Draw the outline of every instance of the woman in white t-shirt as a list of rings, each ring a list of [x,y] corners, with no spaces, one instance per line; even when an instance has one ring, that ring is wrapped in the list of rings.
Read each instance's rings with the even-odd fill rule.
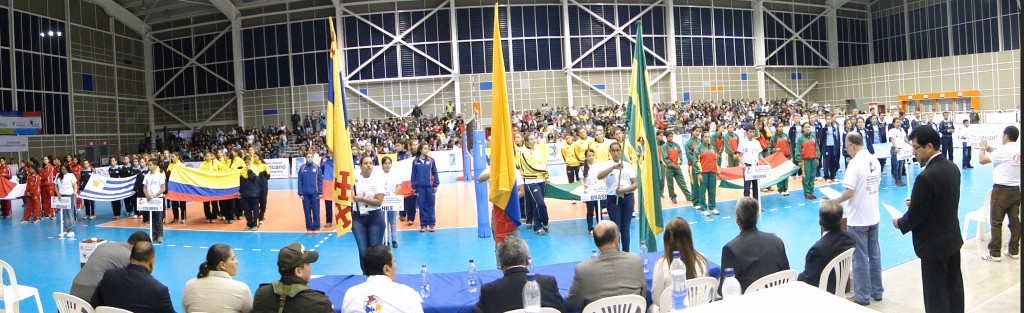
[[[162,197],[166,191],[166,175],[162,172],[154,159],[152,159],[146,162],[150,171],[143,177],[143,191],[147,201],[156,198]],[[151,211],[152,233],[153,242],[162,243],[164,211]]]
[[[380,178],[382,181],[385,196],[395,196],[401,182],[398,176],[391,172],[393,161],[390,156],[384,156],[380,161],[383,174]],[[397,249],[397,223],[398,211],[385,211],[387,225],[390,230],[389,238],[393,249]]]
[[[60,172],[54,179],[54,185],[57,191],[56,195],[59,200],[69,196],[71,206],[61,210],[62,218],[62,231],[59,235],[59,237],[75,238],[74,230],[77,220],[76,196],[78,191],[78,181],[75,175],[71,173],[69,165],[61,165]]]
[[[635,208],[634,191],[638,188],[635,169],[632,164],[622,159],[622,145],[618,142],[612,142],[609,146],[609,151],[612,159],[601,164],[601,169],[596,178],[605,180],[607,192],[606,206],[610,220],[616,224],[620,231],[620,248],[625,252],[629,252],[629,245],[630,241],[629,234],[632,217]]]
[[[593,186],[599,183],[598,175],[597,175],[600,170],[595,162],[596,152],[592,149],[587,148],[585,152],[585,160],[582,166],[583,182],[583,186]],[[595,223],[600,221],[601,217],[601,213],[598,199],[593,201],[585,201],[587,211],[586,215],[589,235],[592,237]]]
[[[901,161],[897,159],[898,153],[903,149],[912,149],[906,142],[907,135],[901,126],[901,120],[894,118],[892,126],[887,132],[888,139],[892,146],[890,150],[891,154],[892,165],[891,168],[895,186],[905,186],[905,183],[902,182],[902,178],[904,173],[905,160]]]
[[[385,188],[378,176],[372,175],[374,163],[371,156],[365,156],[360,159],[360,166],[361,173],[355,177],[355,183],[351,215],[353,221],[351,231],[355,237],[360,258],[368,247],[382,244],[386,225],[385,217],[381,209],[385,192]]]

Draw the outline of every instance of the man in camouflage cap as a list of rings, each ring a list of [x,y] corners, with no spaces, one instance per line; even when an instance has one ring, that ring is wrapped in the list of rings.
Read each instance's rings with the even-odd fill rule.
[[[330,300],[323,292],[310,289],[305,285],[309,282],[312,269],[311,264],[318,260],[318,251],[308,251],[299,243],[291,243],[280,250],[277,263],[281,279],[275,282],[267,284],[261,284],[255,294],[252,313],[309,312],[334,312]]]

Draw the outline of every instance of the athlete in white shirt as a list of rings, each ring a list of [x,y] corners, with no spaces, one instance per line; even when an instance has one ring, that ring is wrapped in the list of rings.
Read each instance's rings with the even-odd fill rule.
[[[605,202],[609,217],[620,229],[620,237],[621,245],[623,252],[629,252],[629,233],[635,201],[634,192],[638,188],[635,169],[632,164],[622,158],[622,145],[616,141],[609,145],[609,151],[612,159],[601,165],[602,170],[598,173],[597,178],[605,181],[608,196]]]
[[[962,142],[962,168],[965,169],[974,168],[971,164],[972,153],[971,146],[971,140],[970,119],[963,119],[963,127],[955,129],[955,138]]]
[[[983,260],[999,262],[1001,258],[1000,251],[1002,242],[1002,223],[1005,216],[1009,222],[1010,238],[1006,255],[1013,259],[1019,259],[1020,235],[1020,207],[1021,201],[1020,178],[1021,170],[1019,136],[1019,129],[1012,125],[1005,128],[1002,137],[1003,146],[995,149],[988,145],[986,141],[980,141],[979,146],[981,151],[979,157],[979,164],[993,163],[993,188],[991,192],[990,213],[990,220],[992,232],[991,240],[988,246],[990,252],[981,256]]]
[[[146,200],[150,200],[154,198],[162,197],[166,191],[166,176],[161,171],[155,160],[150,160],[146,162],[149,167],[149,172],[144,176],[143,183],[143,189]],[[158,243],[162,243],[163,226],[164,212],[160,211],[151,211],[152,231],[152,237],[154,242]]]
[[[746,129],[746,139],[740,142],[735,153],[741,161],[740,166],[744,168],[761,164],[769,164],[761,154],[763,150],[759,142],[755,139],[757,136],[755,128],[749,125]],[[743,195],[759,200],[759,196],[758,181],[744,179],[744,191]]]
[[[418,293],[410,287],[396,282],[396,263],[389,247],[381,245],[375,245],[366,249],[361,258],[364,274],[368,277],[365,282],[349,288],[344,295],[341,313],[389,312],[404,313],[422,313],[422,299]]]
[[[78,182],[75,175],[71,173],[69,165],[61,165],[60,172],[54,179],[54,184],[58,192],[56,196],[59,200],[65,197],[70,197],[70,207],[61,210],[62,216],[63,227],[59,237],[63,237],[74,238],[74,230],[77,220],[76,197],[78,189]]]

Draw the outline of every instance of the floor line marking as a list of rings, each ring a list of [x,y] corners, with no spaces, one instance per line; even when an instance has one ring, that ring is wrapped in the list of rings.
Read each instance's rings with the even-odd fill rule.
[[[186,245],[182,247],[186,248],[190,248],[193,246],[188,245]]]
[[[768,211],[777,211],[777,209],[775,208],[773,208]]]
[[[804,204],[806,203],[800,203],[797,205],[802,206],[806,205]]]
[[[278,252],[281,250],[277,249],[272,249],[269,251],[274,252]]]
[[[262,251],[262,249],[257,248],[253,248],[255,249],[252,249],[252,251]]]
[[[169,244],[166,246],[170,247],[174,247],[177,245],[173,244]]]
[[[729,219],[732,217],[728,216],[724,216],[726,217],[723,217],[723,219]]]
[[[692,224],[697,224],[697,222],[690,222],[689,224],[694,225]]]
[[[201,249],[207,249],[210,247],[203,246],[198,247]]]
[[[244,249],[242,248],[234,248],[234,250],[239,251],[244,251]]]
[[[784,206],[784,208],[790,208],[793,206]]]

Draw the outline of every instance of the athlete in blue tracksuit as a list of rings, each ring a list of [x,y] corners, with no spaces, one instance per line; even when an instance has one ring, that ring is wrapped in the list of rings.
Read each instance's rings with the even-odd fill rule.
[[[436,223],[435,212],[435,194],[439,184],[437,168],[435,160],[428,155],[427,144],[421,144],[417,150],[417,156],[413,161],[411,173],[411,183],[416,195],[416,201],[420,211],[420,233],[428,230],[433,232]]]
[[[307,153],[306,158],[306,163],[299,167],[297,179],[298,193],[302,200],[306,226],[307,234],[320,230],[320,224],[319,216],[320,208],[319,198],[322,193],[323,184],[322,181],[323,174],[318,165],[313,162],[313,157],[311,153]]]

